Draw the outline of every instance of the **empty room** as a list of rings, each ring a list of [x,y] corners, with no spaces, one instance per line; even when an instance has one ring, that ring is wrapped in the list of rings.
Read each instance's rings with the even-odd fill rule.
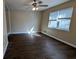
[[[76,59],[76,0],[4,0],[3,3],[3,59]]]

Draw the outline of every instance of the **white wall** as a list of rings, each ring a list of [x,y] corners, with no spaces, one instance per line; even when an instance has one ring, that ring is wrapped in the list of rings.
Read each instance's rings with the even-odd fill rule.
[[[75,47],[76,45],[76,11],[75,13],[76,9],[75,11],[76,7],[75,4],[75,0],[72,0],[72,1],[58,5],[49,9],[46,10],[42,12],[42,19],[41,23],[42,21],[41,31],[49,35],[50,36],[58,38],[59,40],[64,42]],[[73,13],[70,26],[70,31],[68,32],[60,30],[54,29],[52,29],[48,28],[48,18],[49,20],[48,16],[49,18],[49,13],[50,13],[57,10],[65,8],[67,8],[68,7],[73,7],[74,11],[73,9]]]
[[[40,31],[40,16],[41,16],[39,12],[27,11],[19,11],[11,10],[10,13],[11,18],[10,16],[11,28],[11,33],[27,33],[34,25],[34,31],[38,31],[36,32]]]
[[[5,11],[5,7],[3,7],[3,54],[5,54],[7,47],[8,43],[7,34],[7,27],[6,24],[7,26],[6,22],[6,18]]]

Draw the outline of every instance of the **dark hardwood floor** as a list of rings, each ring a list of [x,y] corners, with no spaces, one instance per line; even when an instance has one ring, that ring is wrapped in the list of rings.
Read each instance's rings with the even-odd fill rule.
[[[7,50],[5,54],[4,59],[76,59],[76,49],[72,47],[58,41],[45,35],[40,33],[39,35],[35,35],[23,34],[17,34],[9,35],[9,44],[7,48]]]

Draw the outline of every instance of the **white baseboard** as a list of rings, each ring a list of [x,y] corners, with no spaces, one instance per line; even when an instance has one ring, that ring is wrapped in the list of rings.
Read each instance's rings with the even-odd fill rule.
[[[54,36],[52,36],[44,32],[40,32],[51,37],[56,39],[57,40],[58,40],[66,44],[76,48],[76,46],[75,45],[65,41],[58,38]],[[28,32],[10,32],[12,33],[8,33],[8,35],[13,34],[26,34]],[[36,33],[41,31],[35,31]]]
[[[25,34],[29,32],[9,32],[8,35],[13,34]],[[35,33],[41,32],[39,31],[35,31]]]
[[[56,38],[55,39],[62,42],[75,48],[77,47],[75,45],[65,41],[58,38],[54,36],[52,36],[44,32],[40,32],[52,38]]]
[[[3,57],[5,54],[7,49],[8,43],[7,41],[7,43],[4,50],[3,51]]]
[[[12,33],[8,33],[8,35],[13,34],[23,34],[24,33],[24,34],[28,32],[11,32]]]

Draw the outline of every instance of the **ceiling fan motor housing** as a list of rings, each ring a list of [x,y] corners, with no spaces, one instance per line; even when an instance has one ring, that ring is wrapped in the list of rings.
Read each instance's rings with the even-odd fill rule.
[[[37,3],[36,2],[32,4],[34,7],[37,7]]]

